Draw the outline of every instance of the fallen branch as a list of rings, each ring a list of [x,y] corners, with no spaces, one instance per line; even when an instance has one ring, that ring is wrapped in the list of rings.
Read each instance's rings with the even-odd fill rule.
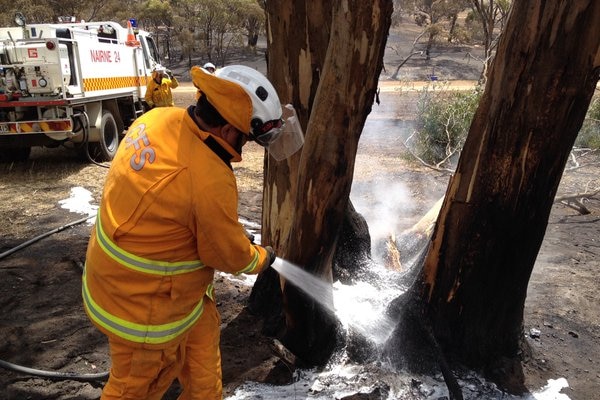
[[[418,35],[417,36],[413,42],[413,45],[410,51],[410,53],[400,64],[396,69],[394,73],[392,74],[391,79],[396,80],[400,69],[405,63],[409,61],[409,59],[415,55],[421,55],[425,52],[421,51],[415,51],[415,48],[419,39],[426,33],[426,29]],[[397,50],[394,49],[396,52],[398,54]]]
[[[290,367],[294,368],[297,362],[297,357],[289,350],[277,339],[273,339],[270,345],[271,349],[277,357],[281,359],[284,363]]]
[[[595,196],[600,192],[600,187],[591,192],[587,192],[571,194],[564,195],[555,197],[555,202],[558,202],[577,211],[582,215],[586,215],[590,213],[589,209],[583,204],[583,200],[591,198]]]
[[[597,151],[597,149],[581,148],[574,148],[570,153],[569,159],[573,165],[572,167],[565,168],[565,172],[569,172],[589,166],[596,165],[600,164],[600,161],[597,161],[589,163],[580,164],[578,157],[584,157]],[[578,152],[582,153],[578,156],[576,155],[577,151]]]
[[[596,165],[600,165],[600,161],[595,162],[582,164],[581,165],[577,163],[574,167],[566,168],[565,170],[566,172],[570,172],[576,170],[586,167]]]

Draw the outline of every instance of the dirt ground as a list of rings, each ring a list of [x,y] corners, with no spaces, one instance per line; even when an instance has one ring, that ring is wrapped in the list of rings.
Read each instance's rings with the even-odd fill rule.
[[[80,292],[81,270],[91,226],[87,223],[69,224],[86,216],[63,209],[59,201],[70,198],[73,187],[82,187],[91,192],[93,205],[98,203],[107,169],[81,161],[65,148],[52,149],[35,149],[27,162],[0,165],[0,320],[0,360],[45,371],[57,371],[89,374],[105,372],[109,367],[106,339],[89,323],[83,311]],[[534,390],[544,386],[548,379],[566,378],[570,386],[562,391],[573,400],[600,400],[600,301],[597,294],[600,287],[600,197],[596,195],[584,203],[592,213],[584,215],[558,202],[553,208],[543,245],[531,278],[525,310],[524,334],[531,347],[531,352],[524,355],[524,366],[528,387]],[[290,374],[271,350],[271,340],[260,333],[261,323],[244,308],[252,283],[219,275],[216,282],[217,300],[223,323],[222,328],[223,377],[226,397],[243,381],[289,383]],[[403,223],[408,227],[444,192],[448,176],[414,164],[404,157],[401,140],[365,132],[359,150],[355,180],[356,187],[385,175],[386,179],[403,181],[417,204]],[[103,383],[51,379],[6,369],[0,372],[0,399],[97,399]],[[263,150],[250,143],[244,150],[244,161],[235,167],[240,191],[240,217],[255,224],[260,224]],[[566,171],[558,195],[600,188],[600,157],[596,154],[577,159],[583,167]],[[421,59],[407,65],[406,79],[423,80],[433,71],[452,80],[476,79],[476,72],[465,74],[464,57],[457,54],[455,58],[446,60],[441,56],[425,67]],[[381,92],[382,105],[373,109],[373,120],[409,119],[415,107],[414,96],[406,85],[403,90],[392,88]],[[194,89],[184,82],[175,93],[177,106],[185,106],[193,101]],[[387,66],[383,79],[392,72],[399,57],[394,49],[386,59]],[[246,59],[248,65],[263,66],[260,55]],[[175,385],[164,399],[175,399],[178,391]],[[54,232],[37,241],[38,235]],[[28,241],[32,242],[20,249],[15,249]],[[382,175],[382,164],[388,165]]]

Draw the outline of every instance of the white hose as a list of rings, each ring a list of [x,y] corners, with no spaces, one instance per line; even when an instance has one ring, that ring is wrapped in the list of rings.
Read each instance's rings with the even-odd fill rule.
[[[108,372],[97,373],[93,374],[80,374],[69,372],[46,371],[46,370],[35,369],[18,365],[0,359],[0,367],[9,370],[39,377],[60,380],[70,380],[86,382],[106,380],[110,376]]]

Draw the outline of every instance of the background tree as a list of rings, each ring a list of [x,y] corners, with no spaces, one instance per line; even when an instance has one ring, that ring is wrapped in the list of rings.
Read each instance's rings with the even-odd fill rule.
[[[243,7],[249,2],[246,0],[227,0],[229,1],[216,2],[219,6],[215,13],[215,17],[211,34],[214,53],[214,57],[220,65],[224,65],[228,57],[229,53],[233,47],[239,48],[243,47],[244,24],[246,17],[247,8]]]
[[[243,13],[244,17],[244,27],[246,31],[247,43],[248,48],[255,52],[259,34],[264,30],[265,18],[265,11],[262,5],[254,0],[246,0],[243,4],[244,9]]]
[[[484,49],[484,56],[482,62],[483,68],[480,81],[485,82],[487,75],[487,71],[497,43],[497,39],[504,28],[504,26],[511,4],[511,0],[470,0],[471,6],[473,12],[468,18],[468,22],[471,24],[479,23],[481,27],[482,38],[482,42]]]
[[[457,24],[457,20],[459,13],[467,8],[468,4],[465,0],[456,1],[446,0],[406,0],[397,2],[401,8],[396,12],[408,13],[412,15],[416,24],[424,28],[425,35],[427,38],[424,52],[427,60],[431,58],[431,51],[435,42],[438,38],[445,37],[446,41],[451,41]]]
[[[388,346],[398,365],[412,361],[404,355],[416,338],[430,336],[446,356],[484,374],[512,392],[524,391],[523,378],[519,357],[523,336],[523,312],[529,278],[544,235],[553,201],[569,154],[585,116],[598,81],[600,68],[600,36],[595,33],[600,23],[600,3],[592,0],[565,3],[559,0],[532,3],[526,0],[515,1],[490,70],[488,82],[472,123],[454,175],[450,182],[419,280],[403,300],[406,305],[395,312],[407,311]]]
[[[180,60],[187,59],[188,63],[188,67],[192,67],[192,59],[194,55],[211,53],[207,49],[210,44],[211,38],[207,38],[207,23],[210,25],[212,14],[207,11],[208,1],[184,0],[173,0],[172,6],[177,12],[174,17],[174,35],[177,39],[179,43],[181,51]]]
[[[145,7],[139,12],[140,25],[154,34],[159,52],[166,57],[171,60],[171,33],[173,32],[174,18],[174,12],[169,1],[161,0],[148,0]]]
[[[77,21],[114,21],[126,26],[127,20],[133,18],[138,19],[138,26],[155,34],[160,52],[169,60],[173,60],[177,54],[180,60],[187,59],[188,67],[193,64],[192,58],[201,56],[201,63],[212,61],[222,65],[226,64],[233,50],[242,50],[245,36],[250,47],[255,46],[265,18],[263,9],[257,0],[132,0],[125,3],[119,0],[108,0],[100,2],[89,0],[75,0],[63,1],[51,0],[41,3],[37,3],[31,0],[16,0],[12,2],[0,0],[0,6],[6,11],[0,15],[0,23],[4,26],[14,26],[14,16],[17,11],[23,13],[29,23],[48,23],[59,22],[58,17],[75,17]]]

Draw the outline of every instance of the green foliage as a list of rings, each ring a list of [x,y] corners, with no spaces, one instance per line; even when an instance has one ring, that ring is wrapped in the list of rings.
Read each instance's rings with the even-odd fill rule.
[[[428,164],[433,164],[439,167],[450,167],[456,161],[468,133],[472,119],[478,105],[482,91],[479,87],[470,91],[454,91],[448,90],[442,85],[436,84],[423,90],[419,97],[417,111],[416,130],[412,137],[411,148],[414,154]]]
[[[586,117],[580,130],[575,143],[575,147],[595,149],[600,149],[600,97],[596,96],[592,101],[587,111]]]
[[[469,130],[471,122],[478,105],[482,92],[482,88],[478,87],[471,91],[450,91],[443,85],[435,84],[425,88],[420,94],[417,106],[417,117],[414,132],[407,144],[414,155],[430,165],[446,168],[451,168],[456,161],[461,150]],[[600,149],[600,96],[596,96],[590,104],[583,124],[574,146],[581,148]]]

